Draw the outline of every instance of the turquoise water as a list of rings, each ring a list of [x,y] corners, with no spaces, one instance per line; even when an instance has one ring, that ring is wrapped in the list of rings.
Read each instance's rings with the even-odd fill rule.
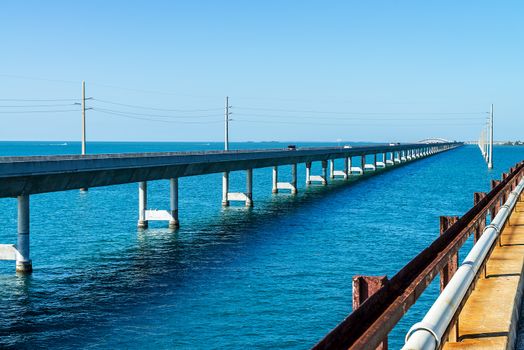
[[[151,348],[172,349],[265,348],[308,349],[351,312],[351,277],[356,274],[391,276],[438,235],[438,216],[443,215],[461,215],[472,206],[473,192],[488,190],[490,178],[500,178],[502,172],[524,158],[524,147],[494,147],[495,170],[488,171],[477,146],[465,147],[417,161],[351,184],[339,180],[327,187],[311,186],[306,189],[304,164],[298,167],[299,194],[295,197],[285,194],[271,195],[271,169],[254,169],[254,209],[237,206],[221,209],[221,174],[180,179],[180,229],[173,234],[161,223],[153,223],[148,231],[136,231],[138,186],[133,184],[91,189],[86,193],[74,191],[31,196],[31,244],[34,273],[27,277],[15,275],[13,262],[0,262],[0,348],[125,348],[134,349]],[[90,143],[89,151],[95,153],[221,149],[219,143]],[[0,155],[58,154],[79,153],[79,144],[54,142],[0,143]],[[407,329],[422,317],[436,295],[438,286],[434,282],[390,335],[390,348],[400,348]],[[0,243],[16,243],[16,199],[0,199],[3,225],[0,229]],[[149,185],[149,208],[168,209],[169,181],[156,181]],[[286,146],[278,143],[233,143],[232,148],[271,148]],[[246,184],[244,172],[231,174],[231,191],[242,190]],[[280,179],[290,176],[290,168],[281,167]],[[314,164],[314,172],[319,171],[319,164]]]

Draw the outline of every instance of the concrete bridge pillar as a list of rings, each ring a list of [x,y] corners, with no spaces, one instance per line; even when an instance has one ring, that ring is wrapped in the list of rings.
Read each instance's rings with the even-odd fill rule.
[[[292,164],[291,172],[292,177],[291,184],[292,188],[291,190],[291,194],[297,194],[298,190],[297,189],[297,164]]]
[[[365,170],[366,159],[366,155],[362,155],[361,158],[361,164],[362,174],[364,174]]]
[[[16,272],[28,273],[32,272],[32,263],[30,259],[30,203],[28,195],[21,195],[17,197],[18,201],[18,235],[16,249]]]
[[[138,228],[141,229],[146,229],[148,226],[148,222],[146,219],[147,197],[147,182],[145,181],[141,181],[143,182],[139,182],[139,213]]]
[[[327,160],[322,160],[324,161],[321,161],[322,170],[321,171],[321,175],[311,175],[311,163],[306,163],[306,184],[310,184],[313,182],[319,182],[323,185],[327,185]]]
[[[252,193],[253,171],[252,169],[247,169],[246,172],[246,195],[245,206],[247,207],[251,207],[253,206]]]
[[[335,161],[336,160],[332,159],[330,161],[330,178],[333,179],[335,178]]]
[[[350,174],[350,166],[349,162],[350,158],[344,158],[344,169],[343,171],[345,175],[344,174],[344,179],[348,179]]]
[[[174,229],[178,228],[179,226],[178,207],[178,178],[171,178],[170,181],[170,204],[171,218],[169,222],[169,228]]]
[[[276,166],[274,166],[272,172],[273,175],[272,180],[273,178],[272,187],[272,193],[274,194],[278,193],[278,167]]]
[[[311,162],[307,162],[306,165],[306,185],[310,185],[311,183]]]
[[[274,171],[277,167],[273,167],[273,193],[277,193],[281,190],[290,190],[290,193],[294,195],[298,193],[297,188],[297,164],[291,164],[291,182],[278,182],[278,173]],[[306,183],[308,183],[309,173],[306,163]]]
[[[323,179],[322,183],[323,185],[327,185],[327,161],[325,160],[323,160],[321,164],[322,164],[322,175],[321,175]]]
[[[230,205],[228,197],[229,189],[229,172],[224,172],[222,178],[222,206],[226,207]]]
[[[247,207],[253,206],[252,195],[252,169],[246,169],[246,191],[237,193],[238,192],[229,192],[229,172],[224,172],[222,179],[223,184],[222,199],[222,206],[226,207],[230,206],[230,202],[235,201],[244,202]]]

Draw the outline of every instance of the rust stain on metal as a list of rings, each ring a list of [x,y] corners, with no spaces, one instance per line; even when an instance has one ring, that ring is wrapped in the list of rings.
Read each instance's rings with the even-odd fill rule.
[[[458,251],[451,256],[448,262],[445,266],[440,272],[440,292],[446,287],[450,280],[458,269],[458,262],[459,258],[458,255]],[[440,216],[440,236],[451,226],[458,221],[459,217],[457,216]]]
[[[490,209],[498,202],[500,207],[501,196],[507,193],[523,175],[524,163],[520,162],[504,180],[492,182],[492,190],[484,196],[479,196],[476,204],[432,243],[409,262],[394,276],[350,314],[319,342],[315,345],[313,349],[372,349],[377,347],[387,336],[390,331],[414,303],[439,272],[447,265],[449,261],[457,252],[473,231],[477,230]]]

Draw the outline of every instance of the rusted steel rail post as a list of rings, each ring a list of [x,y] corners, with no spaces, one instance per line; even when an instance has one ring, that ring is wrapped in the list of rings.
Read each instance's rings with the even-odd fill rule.
[[[458,268],[458,251],[451,256],[448,262],[440,272],[440,292],[444,289],[457,270]],[[440,216],[440,235],[443,235],[446,230],[451,226],[458,221],[459,217],[457,216]]]
[[[524,169],[524,162],[520,162],[510,174],[504,180],[494,184],[494,188],[474,206],[425,249],[409,262],[377,291],[361,304],[359,308],[351,313],[318,343],[314,347],[314,349],[373,349],[379,346],[396,324],[409,309],[441,270],[446,266],[452,256],[456,254],[472,232],[479,226],[489,210],[495,209],[497,202],[500,204],[501,197],[504,191],[514,188],[516,182],[522,177]]]
[[[475,229],[474,236],[474,243],[476,243],[482,234],[485,228],[486,224],[486,215],[485,215],[479,220],[478,224]],[[474,195],[474,206],[476,206],[482,199],[486,197],[487,194],[484,192],[475,192]]]
[[[456,272],[458,268],[459,264],[459,253],[458,251],[451,256],[448,262],[440,272],[440,292],[442,292]],[[440,216],[440,235],[444,234],[445,231],[451,226],[458,221],[459,217],[457,216]],[[450,341],[457,341],[458,337],[458,329],[459,325],[457,319],[453,328],[448,334]]]
[[[371,295],[375,294],[378,290],[384,286],[387,281],[387,276],[368,276],[358,275],[353,277],[352,286],[353,297],[352,302],[352,306],[353,310],[358,309]],[[377,350],[388,350],[388,340],[387,335],[386,337],[379,346],[376,347]]]

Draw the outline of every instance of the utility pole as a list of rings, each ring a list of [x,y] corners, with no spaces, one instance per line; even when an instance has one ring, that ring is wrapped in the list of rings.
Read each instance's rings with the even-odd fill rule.
[[[230,112],[229,111],[229,98],[230,97],[226,96],[225,101],[225,109],[224,120],[225,134],[224,143],[225,141],[224,147],[225,151],[228,151],[229,149],[229,144],[228,125]]]
[[[493,108],[493,104],[491,104],[490,116],[490,120],[489,125],[490,125],[489,132],[489,142],[488,169],[492,169],[493,167],[493,119],[493,115],[494,113]]]
[[[85,81],[82,81],[82,99],[81,103],[82,115],[82,155],[86,155],[86,125],[85,110],[86,112],[85,102],[86,98],[85,97]],[[80,190],[81,192],[85,192],[89,189],[85,188],[81,188]]]
[[[229,110],[230,106],[229,105],[229,98],[227,95],[225,99],[224,122],[224,133],[225,131],[224,140],[224,150],[227,151],[229,150],[229,144],[228,125],[230,113]],[[223,189],[222,202],[222,206],[226,207],[229,206],[229,200],[228,196],[229,192],[229,172],[223,172]]]
[[[85,81],[82,81],[82,99],[81,103],[82,113],[82,155],[86,155],[86,119],[85,110],[86,112],[85,103]]]

